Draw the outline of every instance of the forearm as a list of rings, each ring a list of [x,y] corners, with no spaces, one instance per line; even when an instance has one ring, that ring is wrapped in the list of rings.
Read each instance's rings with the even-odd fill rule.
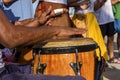
[[[6,32],[2,38],[4,40],[0,42],[2,42],[2,45],[6,46],[4,47],[13,48],[19,46],[25,46],[37,43],[37,42],[41,42],[49,39],[50,38],[51,38],[57,34],[57,32],[53,29],[49,29],[52,27],[48,27],[44,26],[44,28],[40,27],[36,28],[32,28],[22,27],[24,26],[20,27],[22,26],[17,27],[19,26],[16,27],[10,26],[13,27],[8,30],[10,31],[4,31]]]
[[[111,4],[113,5],[120,2],[119,0],[111,0]]]
[[[23,25],[29,27],[34,27],[32,26],[37,27],[41,25],[38,19],[36,18],[30,18],[32,19],[27,19],[20,21],[15,21],[14,25],[15,24],[16,25],[20,25],[18,26]]]
[[[95,11],[102,7],[106,1],[107,0],[96,0],[94,3],[94,9]]]
[[[46,24],[47,24],[47,20],[49,23],[50,18],[52,18],[60,16],[63,14],[68,12],[69,11],[65,8],[58,9],[52,10],[52,8],[50,5],[48,9],[46,9],[46,11],[42,13],[41,11],[39,12],[38,13],[38,14],[35,18],[23,20],[21,21],[17,21],[16,20],[15,25],[27,25],[25,26],[33,27],[34,26],[35,27],[40,26]]]
[[[50,27],[45,26],[33,28],[31,27],[20,26],[16,26],[10,23],[6,16],[5,15],[1,9],[0,11],[0,18],[1,16],[0,21],[0,30],[1,28],[0,35],[0,44],[1,44],[6,47],[11,48],[18,47],[16,46],[26,45],[33,44],[37,42],[42,42],[40,41],[46,40],[50,38],[52,38],[52,36],[57,35],[55,34],[59,32],[59,29],[58,32],[56,28],[56,31],[54,27],[54,29]]]
[[[32,4],[33,3],[37,0],[32,0]]]
[[[67,3],[69,7],[75,7],[80,5],[76,3],[80,0],[67,0]]]

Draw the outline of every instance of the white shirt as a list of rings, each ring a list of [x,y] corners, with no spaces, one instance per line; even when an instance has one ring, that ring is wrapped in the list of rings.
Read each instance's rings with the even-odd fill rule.
[[[2,54],[2,50],[0,48],[0,68],[4,67],[5,63],[3,63]]]
[[[99,10],[95,11],[95,14],[98,21],[100,25],[105,24],[111,22],[115,21],[114,20],[114,16],[113,15],[111,2],[112,1],[108,0],[107,1]]]
[[[2,50],[0,48],[0,68],[3,68],[5,64],[3,63],[2,54]],[[2,0],[0,0],[0,6],[1,8],[3,4]]]
[[[67,0],[39,0],[42,1],[51,2],[56,3],[67,4]]]

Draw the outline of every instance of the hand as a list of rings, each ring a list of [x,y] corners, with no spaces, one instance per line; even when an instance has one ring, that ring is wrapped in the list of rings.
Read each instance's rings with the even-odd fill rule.
[[[52,10],[52,7],[50,6],[47,11],[46,11],[42,13],[41,11],[39,12],[40,16],[38,17],[40,24],[45,24],[46,22],[46,25],[50,23],[56,16],[59,16],[63,14],[68,12],[68,9],[64,8],[63,8]],[[51,20],[51,18],[52,18],[52,19]]]
[[[54,39],[68,38],[68,37],[80,35],[86,32],[88,30],[85,28],[78,28],[80,29],[76,28],[70,28],[66,27],[68,28],[62,28],[60,27],[56,30],[59,30],[59,32],[55,37],[54,35]]]
[[[81,9],[84,10],[88,9],[89,7],[90,6],[86,3],[82,3],[80,6]]]
[[[38,12],[39,16],[37,18],[39,22],[41,25],[45,24],[50,17],[49,13],[50,14],[52,10],[52,8],[50,6],[47,11],[42,13],[42,11],[40,11]]]
[[[50,23],[55,21],[57,22],[56,20],[58,20],[58,19],[56,19],[57,17],[61,17],[61,15],[68,12],[68,9],[65,8],[58,8],[58,9],[55,9],[51,12],[51,18],[46,22],[46,25],[48,25],[48,26],[52,26],[53,23]],[[56,20],[55,20],[56,19]]]

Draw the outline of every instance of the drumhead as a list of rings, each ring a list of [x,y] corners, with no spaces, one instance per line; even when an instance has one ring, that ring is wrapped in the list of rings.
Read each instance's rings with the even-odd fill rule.
[[[69,39],[64,39],[60,40],[62,39],[56,40],[52,40],[47,42],[45,45],[41,46],[42,45],[38,46],[38,44],[36,48],[35,46],[33,49],[36,53],[36,50],[38,54],[38,51],[41,51],[41,53],[54,53],[52,54],[57,53],[71,53],[75,52],[76,49],[80,52],[90,51],[95,49],[99,47],[98,46],[96,42],[91,38],[71,38]]]

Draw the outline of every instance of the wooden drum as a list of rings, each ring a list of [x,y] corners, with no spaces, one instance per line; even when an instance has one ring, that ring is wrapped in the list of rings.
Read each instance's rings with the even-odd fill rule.
[[[37,73],[49,74],[54,75],[62,75],[60,76],[69,75],[80,75],[86,78],[86,80],[95,80],[96,71],[97,67],[96,60],[95,49],[99,47],[98,46],[97,43],[90,38],[69,38],[71,39],[58,40],[54,40],[50,41],[43,46],[38,46],[38,45],[33,48],[33,50],[34,54],[38,54],[38,58],[36,59],[34,64],[36,65],[36,63],[38,67],[36,71],[37,71]]]

